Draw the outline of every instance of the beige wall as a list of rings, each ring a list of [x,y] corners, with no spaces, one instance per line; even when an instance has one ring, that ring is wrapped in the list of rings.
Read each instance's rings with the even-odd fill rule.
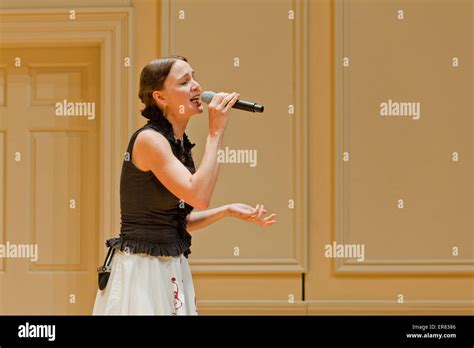
[[[384,129],[373,126],[378,120],[362,119],[368,112],[364,108],[377,106],[380,101],[376,92],[385,91],[385,95],[398,94],[405,89],[416,93],[416,86],[422,90],[424,84],[435,86],[438,80],[430,82],[426,75],[417,75],[416,63],[421,63],[416,47],[421,44],[419,34],[410,43],[410,29],[414,33],[423,33],[427,15],[434,24],[443,11],[439,4],[421,13],[417,4],[403,4],[406,14],[412,17],[401,34],[416,65],[405,75],[406,66],[410,61],[403,50],[392,52],[383,46],[383,52],[377,52],[377,42],[389,43],[400,39],[396,27],[389,28],[383,23],[392,19],[385,12],[390,10],[396,13],[397,3],[357,2],[309,1],[308,111],[308,167],[308,270],[305,280],[305,301],[301,303],[301,288],[295,288],[284,282],[284,275],[269,279],[264,273],[255,276],[198,274],[195,278],[205,311],[242,313],[249,312],[281,313],[286,312],[315,314],[324,313],[450,313],[463,314],[472,313],[472,225],[468,217],[472,215],[469,190],[459,202],[455,200],[439,212],[437,199],[449,202],[453,196],[433,196],[422,212],[410,211],[404,225],[384,204],[376,204],[386,196],[395,194],[390,188],[393,181],[381,181],[379,187],[375,187],[374,172],[392,178],[397,175],[379,168],[380,163],[364,156],[364,146],[370,138],[364,135],[364,128],[371,134],[384,134]],[[367,247],[367,259],[361,263],[331,259],[324,256],[325,246],[334,242],[357,243]],[[360,158],[350,167],[358,176],[339,177],[336,164],[342,155],[335,152],[345,138],[359,136],[352,144],[352,155]],[[443,130],[428,123],[421,135],[425,142],[415,135],[410,139],[412,146],[404,146],[405,155],[395,156],[395,166],[414,170],[413,163],[404,161],[414,146],[437,141],[429,131]],[[352,77],[351,85],[345,79],[341,85],[337,80],[336,69],[338,45],[343,45],[348,52],[352,52],[351,59],[358,64],[345,74]],[[408,180],[398,183],[412,192],[406,194],[414,205],[420,206],[427,193],[414,187]],[[429,216],[436,211],[454,222],[445,226],[450,231],[448,237]],[[393,71],[386,76],[376,73],[377,62],[381,66],[394,57],[405,64],[393,65]],[[421,97],[427,105],[439,99],[435,87],[434,94],[425,88]],[[470,13],[468,3],[457,2],[458,7],[444,8],[458,18],[455,11]],[[414,166],[420,177],[431,177],[432,168],[425,166]],[[342,109],[337,104],[340,97],[349,100],[350,119],[348,113],[341,115]],[[430,51],[431,40],[427,40],[421,48],[438,55],[451,53],[439,46],[437,51]],[[469,84],[460,85],[458,95],[456,87],[450,89],[454,97],[473,90]],[[458,244],[463,253],[457,260],[451,253],[450,241]],[[395,143],[390,149],[397,148],[396,139],[401,127],[394,126],[384,137],[394,137]],[[471,113],[467,112],[463,116],[467,126],[458,125],[459,131],[471,129],[469,119]],[[281,297],[295,291],[297,300],[292,305]],[[360,213],[347,217],[337,220],[345,208]],[[352,201],[342,200],[337,193],[352,191]],[[364,78],[377,81],[387,78],[387,84],[367,85]],[[464,15],[464,28],[461,23],[454,31],[466,32],[470,27]],[[397,75],[405,76],[407,88],[397,82]],[[371,22],[383,29],[379,35],[371,26]],[[373,150],[383,149],[383,144],[371,143]],[[464,60],[470,61],[469,51],[457,50],[464,54]],[[247,291],[236,289],[239,283],[252,290]],[[345,13],[346,25],[342,25],[340,13]],[[460,209],[468,215],[455,216]],[[463,110],[469,111],[471,106],[468,102]],[[279,278],[283,285],[273,286]],[[418,24],[412,19],[415,15],[419,16]],[[467,81],[473,72],[467,69]],[[212,227],[212,233],[218,233],[218,227]],[[463,207],[451,211],[458,203]],[[469,160],[471,147],[465,153]],[[352,229],[349,236],[343,229]],[[190,3],[182,1],[183,9]],[[371,222],[378,222],[378,230]],[[357,18],[368,18],[367,23]],[[265,141],[271,147],[272,139]],[[374,58],[381,53],[380,61]],[[363,40],[371,33],[370,40]],[[225,228],[232,229],[231,223]]]
[[[161,44],[161,33],[160,29],[161,15],[161,7],[159,2],[155,0],[133,0],[131,4],[134,10],[135,22],[135,26],[134,30],[135,34],[133,40],[134,44],[136,61],[133,65],[134,71],[135,81],[133,81],[134,91],[133,95],[135,104],[134,105],[135,125],[137,129],[145,123],[145,118],[140,115],[140,110],[144,107],[138,97],[139,76],[142,69],[148,62],[159,57]]]
[[[373,2],[351,1],[339,2],[339,9],[330,1],[310,1],[310,63],[309,73],[310,117],[309,170],[309,271],[306,278],[306,297],[309,314],[383,314],[472,314],[474,289],[472,274],[472,189],[472,144],[469,140],[472,135],[472,72],[470,64],[464,64],[464,73],[460,74],[449,65],[454,52],[470,62],[472,58],[468,43],[438,24],[443,16],[458,21],[447,26],[472,41],[472,9],[467,2],[457,2],[458,7],[441,2],[421,8],[417,2]],[[376,112],[381,99],[391,95],[410,100],[422,98],[424,110],[424,120],[417,124],[390,125],[382,124]],[[366,259],[363,263],[338,261],[324,257],[324,245],[340,242],[366,244]],[[338,142],[346,142],[350,139],[350,160],[344,177],[336,175],[336,165],[342,163],[342,153],[335,153]],[[350,56],[351,66],[343,72],[345,79],[336,81],[336,64],[342,65],[342,57],[334,57],[338,43],[343,49],[343,56]],[[452,168],[451,145],[460,145],[465,156],[461,171]],[[407,197],[408,207],[404,215],[396,207],[396,198],[401,193]],[[345,8],[345,31],[335,25],[337,10],[342,11],[342,4]],[[399,7],[405,10],[408,21],[399,23],[395,18]],[[348,113],[343,117],[337,114],[337,101],[342,94],[346,101],[339,111]],[[352,201],[344,201],[335,193],[350,191]],[[456,143],[446,141],[456,129],[458,138]],[[457,257],[452,254],[454,244],[464,251]],[[342,205],[356,214],[341,216]],[[335,138],[338,131],[349,138]],[[455,185],[450,188],[455,183],[463,182],[461,190]],[[445,91],[442,98],[438,93],[442,87]],[[441,40],[434,40],[429,35],[437,36]],[[374,173],[387,180],[378,180]],[[388,145],[384,139],[394,139]],[[450,194],[457,191],[456,199]],[[399,303],[402,294],[404,302]]]
[[[242,265],[222,264],[222,255],[212,255],[211,250],[226,244],[229,239],[246,235],[242,243],[256,244],[249,236],[259,231],[243,230],[241,226],[231,221],[220,222],[211,228],[193,233],[193,253],[190,257],[198,300],[199,314],[364,314],[368,313],[389,314],[473,314],[472,245],[472,224],[461,231],[457,228],[448,229],[447,234],[430,233],[420,225],[421,235],[441,247],[446,243],[446,235],[457,237],[466,253],[462,254],[464,262],[444,256],[428,255],[433,249],[425,249],[419,258],[428,260],[425,264],[413,261],[413,254],[408,250],[390,249],[391,244],[379,236],[397,231],[385,229],[375,232],[361,222],[351,236],[359,236],[354,240],[340,233],[339,211],[343,203],[336,195],[341,189],[362,190],[371,182],[353,182],[346,187],[336,173],[340,154],[335,152],[341,139],[335,136],[342,125],[338,120],[338,101],[341,85],[337,84],[336,49],[340,39],[336,18],[344,3],[328,0],[308,0],[307,44],[307,66],[308,100],[307,106],[308,154],[307,169],[308,183],[304,189],[307,193],[306,215],[299,215],[300,222],[307,220],[307,238],[292,227],[284,229],[275,225],[276,232],[268,239],[262,238],[260,242],[275,242],[279,248],[265,250],[267,257],[275,260],[269,271],[262,271],[262,261],[254,258],[249,259],[250,268],[243,270]],[[162,2],[153,0],[76,2],[51,1],[3,1],[1,7],[8,9],[15,8],[132,7],[132,73],[128,82],[132,84],[130,125],[122,117],[121,140],[117,142],[117,162],[131,131],[146,122],[139,112],[142,106],[137,97],[139,73],[146,63],[162,54],[161,35],[165,25],[162,21]],[[324,257],[325,245],[340,240],[369,244],[379,260],[381,254],[400,259],[402,263],[372,265],[368,251],[366,264],[355,265]],[[297,267],[285,269],[278,264],[282,262],[281,250],[286,251],[284,241],[288,233],[296,233],[297,240],[305,242],[306,255],[300,255],[292,261]],[[353,22],[352,53],[351,62],[364,61],[363,54],[370,51],[370,46],[363,50],[357,47],[365,42],[355,35],[367,29],[362,22]],[[224,167],[221,186],[214,204],[235,199],[231,191],[226,191],[226,180],[239,175]],[[365,3],[353,1],[351,11],[354,18],[378,14],[375,7],[362,8],[354,5]],[[205,112],[203,118],[189,127],[194,141],[198,141],[204,132]],[[103,204],[114,206],[114,226],[118,226],[118,195],[105,197]],[[262,191],[255,187],[256,196],[269,200],[268,208],[272,208],[272,201],[281,199],[278,194]],[[262,133],[261,141],[269,147],[277,140],[269,133]],[[194,51],[196,66],[206,67],[202,52]],[[463,207],[465,213],[472,215],[472,193]],[[350,66],[355,76],[360,76],[371,65],[364,67]],[[235,131],[245,134],[248,124],[236,122]],[[375,169],[366,163],[358,167],[363,178],[364,169],[370,173]],[[302,301],[303,285],[302,275],[303,269],[307,271],[305,277],[305,301]],[[200,163],[203,148],[195,150],[196,164]],[[275,203],[280,216],[288,213],[283,206]],[[266,101],[267,110],[276,104],[270,95]],[[351,201],[354,207],[364,203],[364,198],[359,193],[360,200]],[[406,236],[399,243],[409,243],[412,237]],[[189,6],[194,2],[178,1],[182,6]],[[115,166],[114,177],[119,178],[119,166]],[[359,87],[353,82],[348,87],[355,91]],[[353,121],[352,125],[363,127],[363,123]],[[398,303],[400,293],[404,298],[404,303]],[[413,198],[420,197],[420,192],[411,194]],[[342,221],[342,226],[352,226],[346,221]],[[224,237],[216,234],[225,229]],[[440,13],[425,11],[435,16]],[[269,118],[276,113],[265,113]],[[263,164],[272,169],[272,163]],[[383,196],[383,187],[378,192]],[[471,57],[462,61],[473,61]],[[361,89],[360,98],[365,95]],[[472,43],[472,31],[469,35]]]

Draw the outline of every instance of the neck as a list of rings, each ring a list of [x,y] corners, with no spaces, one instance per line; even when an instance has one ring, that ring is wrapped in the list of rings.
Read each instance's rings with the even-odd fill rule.
[[[182,140],[189,118],[188,117],[178,116],[172,114],[168,114],[166,117],[171,124],[173,128],[173,131],[175,138]]]

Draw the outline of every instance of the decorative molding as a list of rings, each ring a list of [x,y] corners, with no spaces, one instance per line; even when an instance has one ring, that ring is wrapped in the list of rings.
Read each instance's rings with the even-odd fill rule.
[[[350,120],[348,104],[350,90],[347,82],[350,78],[344,74],[342,65],[343,57],[350,56],[348,41],[347,37],[348,33],[347,27],[349,8],[347,0],[337,0],[335,4],[335,36],[334,53],[335,57],[336,123],[335,131],[336,141],[336,161],[335,207],[336,211],[335,228],[335,234],[331,235],[332,240],[342,245],[349,240],[349,232],[348,209],[345,203],[349,200],[345,189],[348,185],[348,179],[350,175],[350,166],[345,166],[340,157],[344,151],[349,151],[348,146],[350,134],[347,130],[350,126]],[[349,274],[354,276],[368,274],[404,274],[408,275],[417,273],[443,275],[447,273],[459,275],[472,275],[474,271],[474,260],[457,258],[423,259],[366,259],[362,262],[358,262],[348,259],[338,259],[334,260],[335,274],[340,275]]]
[[[221,273],[257,273],[261,272],[277,274],[288,274],[301,273],[305,271],[298,259],[226,259],[195,259],[190,265],[192,272],[196,274],[204,274],[210,272],[209,269],[212,268],[212,274]]]
[[[372,274],[381,273],[400,274],[404,275],[411,274],[421,274],[444,275],[471,276],[474,271],[474,267],[473,260],[469,259],[422,259],[424,260],[410,259],[401,260],[395,259],[372,259],[362,262],[358,262],[351,260],[339,260],[337,267],[337,271],[338,275],[349,274],[362,274],[368,272]]]
[[[7,100],[6,89],[6,72],[5,65],[0,65],[0,74],[2,75],[3,79],[2,83],[1,81],[0,94],[0,107],[4,107],[8,105],[6,105]]]
[[[290,303],[283,301],[211,301],[206,300],[197,302],[198,315],[473,315],[474,311],[474,302],[432,302],[410,303],[398,304],[393,301],[300,301]]]
[[[293,34],[293,65],[292,70],[294,75],[293,96],[295,107],[299,114],[292,117],[293,127],[293,151],[295,155],[293,163],[293,189],[295,193],[295,204],[300,209],[295,209],[293,219],[293,247],[291,258],[279,259],[272,258],[264,259],[241,259],[237,260],[232,258],[218,259],[194,259],[189,261],[193,272],[206,273],[256,273],[260,272],[293,273],[299,274],[308,270],[307,252],[308,244],[308,198],[307,194],[308,180],[308,86],[307,76],[308,66],[308,0],[293,0],[293,8],[295,12],[301,14],[296,16],[292,26]],[[161,13],[162,32],[161,43],[161,53],[164,57],[174,51],[173,46],[175,32],[174,23],[171,19],[171,14],[176,12],[175,3],[169,0],[161,0]]]
[[[7,129],[0,129],[0,158],[1,164],[0,168],[1,172],[0,175],[1,183],[0,181],[1,189],[1,209],[0,216],[2,217],[0,220],[0,243],[2,244],[6,243],[6,210],[7,192],[8,188],[6,184],[7,164],[8,166],[7,155],[7,144],[6,140],[7,136]],[[7,258],[0,258],[0,274],[5,273],[6,269]]]
[[[199,315],[306,315],[307,311],[307,304],[300,301],[295,301],[295,303],[288,303],[288,301],[217,301],[211,301],[205,300],[197,302],[197,310]]]
[[[75,46],[99,46],[101,51],[100,81],[101,85],[100,116],[100,202],[100,245],[105,239],[117,234],[120,230],[119,188],[119,178],[124,151],[133,128],[132,105],[133,87],[130,81],[134,81],[132,68],[124,68],[123,63],[124,56],[134,60],[132,40],[133,18],[133,11],[131,7],[123,8],[81,8],[76,11],[76,21],[68,20],[69,9],[0,10],[0,47],[43,47],[48,44],[56,47]],[[99,259],[104,257],[105,248],[99,248]]]
[[[349,301],[307,301],[307,314],[310,315],[472,315],[474,312],[474,303],[464,302],[459,301],[458,305],[448,301],[444,302],[428,301],[425,303],[416,303],[416,301],[407,301],[403,304],[399,304],[394,301]]]
[[[81,78],[81,86],[80,91],[81,95],[78,97],[70,98],[64,98],[70,101],[72,100],[77,101],[86,101],[83,94],[84,90],[84,86],[88,86],[88,64],[68,64],[52,66],[54,64],[48,63],[50,64],[28,64],[30,76],[31,76],[31,91],[32,95],[30,101],[32,106],[54,105],[59,101],[55,98],[52,100],[39,99],[37,96],[37,88],[38,90],[37,81],[37,77],[43,73],[58,74],[79,73]]]
[[[52,139],[60,137],[66,138],[74,136],[78,139],[79,147],[81,147],[87,139],[88,132],[84,129],[74,130],[76,129],[30,129],[28,133],[28,140],[29,168],[28,172],[31,173],[27,190],[29,206],[27,217],[28,216],[29,235],[30,243],[36,245],[42,245],[38,242],[37,223],[37,209],[36,205],[37,201],[37,189],[36,180],[38,177],[39,168],[37,168],[37,157],[39,141],[38,136],[47,135]],[[29,271],[35,272],[36,271],[84,271],[88,270],[84,266],[85,261],[83,256],[83,245],[82,240],[79,246],[79,254],[75,262],[59,263],[47,263],[40,261],[29,263]],[[79,171],[82,169],[79,163]]]

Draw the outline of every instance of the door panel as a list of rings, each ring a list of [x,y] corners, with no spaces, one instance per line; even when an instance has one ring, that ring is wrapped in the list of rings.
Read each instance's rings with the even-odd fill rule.
[[[1,210],[2,243],[23,251],[15,256],[10,254],[0,262],[3,267],[0,276],[2,295],[0,300],[2,314],[91,314],[96,288],[97,249],[101,244],[98,239],[99,186],[99,129],[100,51],[98,47],[77,47],[61,48],[50,47],[46,48],[12,48],[2,49],[0,64],[2,68],[3,89],[1,94],[0,121],[2,153],[0,175],[5,179],[0,181],[1,204],[6,208]]]

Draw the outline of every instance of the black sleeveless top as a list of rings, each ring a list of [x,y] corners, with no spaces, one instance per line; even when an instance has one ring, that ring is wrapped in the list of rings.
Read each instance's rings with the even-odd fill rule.
[[[151,129],[160,133],[168,140],[174,154],[188,169],[191,173],[195,174],[195,165],[192,157],[191,150],[195,145],[190,142],[186,134],[183,135],[183,143],[175,139],[171,124],[162,116],[151,120],[144,126],[136,131],[131,137],[122,168],[120,186],[121,220],[121,232],[119,237],[107,240],[106,245],[123,251],[126,247],[130,253],[142,253],[154,256],[177,256],[183,253],[186,258],[191,253],[190,249],[192,236],[186,231],[186,217],[194,208],[178,198],[167,189],[157,178],[152,171],[143,171],[137,168],[132,162],[132,153],[135,140],[140,132],[147,129]]]

